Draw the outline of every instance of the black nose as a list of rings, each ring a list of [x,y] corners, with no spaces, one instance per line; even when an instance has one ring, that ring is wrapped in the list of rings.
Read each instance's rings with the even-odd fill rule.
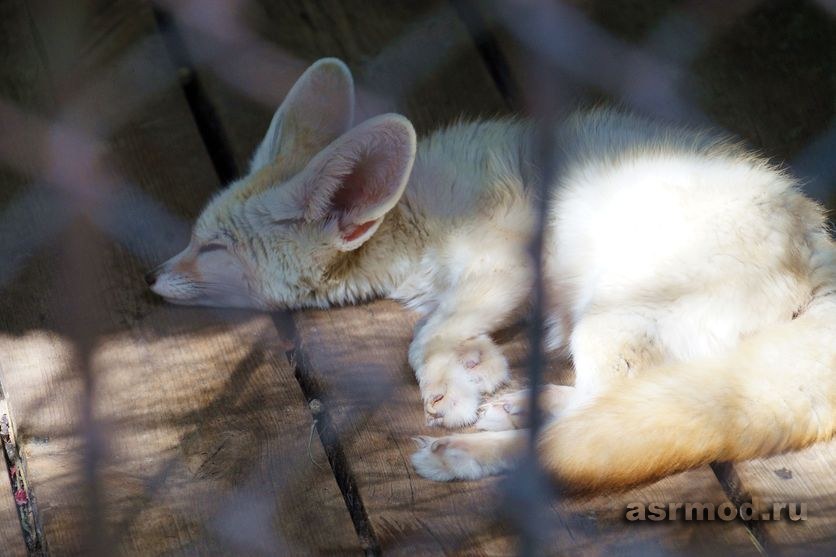
[[[146,273],[144,277],[146,283],[149,287],[154,285],[156,281],[157,277],[155,272],[151,270],[151,272]]]

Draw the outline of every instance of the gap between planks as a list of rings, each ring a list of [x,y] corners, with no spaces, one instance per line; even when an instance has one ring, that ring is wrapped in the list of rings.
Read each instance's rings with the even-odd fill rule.
[[[14,421],[0,384],[0,450],[3,454],[1,470],[5,470],[9,481],[9,497],[3,497],[6,503],[0,504],[0,547],[11,556],[43,555],[41,528],[37,522],[37,510],[26,480],[25,465],[17,441]],[[18,502],[21,491],[25,497],[23,501]]]

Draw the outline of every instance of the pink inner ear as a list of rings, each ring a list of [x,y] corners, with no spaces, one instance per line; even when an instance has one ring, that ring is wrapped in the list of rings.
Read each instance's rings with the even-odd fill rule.
[[[367,158],[358,162],[349,175],[342,178],[340,187],[333,195],[330,202],[331,210],[340,213],[340,230],[343,241],[350,242],[362,237],[378,221],[375,219],[357,224],[348,220],[351,214],[365,209],[378,202],[381,192],[377,185],[378,177],[374,175],[376,160]]]
[[[358,225],[349,227],[349,229],[342,234],[342,240],[349,242],[355,240],[360,237],[372,227],[377,221],[373,220]]]
[[[345,213],[379,203],[381,195],[385,193],[385,189],[380,186],[385,177],[379,175],[383,167],[384,160],[380,157],[367,156],[356,163],[356,164],[350,173],[342,178],[340,187],[331,199],[331,207],[336,210]]]

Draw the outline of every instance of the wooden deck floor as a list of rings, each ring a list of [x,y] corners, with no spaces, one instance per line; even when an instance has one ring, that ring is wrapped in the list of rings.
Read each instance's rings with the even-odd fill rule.
[[[141,274],[185,244],[189,224],[212,193],[244,167],[279,101],[306,64],[322,56],[338,56],[350,66],[359,84],[359,118],[386,111],[404,112],[421,132],[460,117],[508,113],[525,106],[527,49],[497,25],[498,12],[485,3],[439,0],[425,2],[268,0],[251,1],[244,16],[253,34],[244,36],[230,18],[195,17],[192,27],[137,0],[91,3],[85,11],[71,4],[10,0],[0,4],[0,121],[18,125],[0,139],[0,408],[13,419],[18,451],[24,460],[38,546],[26,548],[12,494],[0,490],[0,555],[362,554],[427,554],[506,555],[518,552],[518,531],[501,480],[439,484],[417,478],[409,463],[412,436],[425,432],[419,394],[405,355],[415,317],[391,303],[277,315],[174,308],[147,293]],[[769,459],[695,469],[627,493],[582,499],[554,499],[543,517],[547,554],[830,554],[836,547],[836,442]],[[802,157],[832,120],[833,82],[815,52],[828,46],[828,15],[815,5],[766,2],[735,14],[737,24],[705,20],[715,30],[691,65],[698,105],[715,120],[782,161]],[[628,502],[738,504],[750,501],[807,503],[807,521],[628,523],[623,517]],[[665,2],[644,2],[641,10],[608,11],[602,2],[575,2],[617,40],[636,45],[652,41],[651,29],[665,23]],[[517,378],[524,376],[525,342],[511,330],[504,341]],[[43,129],[47,118],[90,134],[63,143],[61,133]],[[596,87],[576,90],[571,102],[585,103],[612,95]],[[570,379],[565,363],[554,361],[548,376],[559,383]],[[75,193],[91,183],[99,189],[82,198]],[[188,3],[159,2],[185,10]]]

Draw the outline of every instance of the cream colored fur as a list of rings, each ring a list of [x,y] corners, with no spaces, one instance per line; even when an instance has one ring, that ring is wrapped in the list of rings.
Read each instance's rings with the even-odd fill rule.
[[[819,207],[801,194],[792,178],[730,142],[608,111],[574,115],[557,130],[557,174],[546,234],[545,264],[551,349],[568,349],[576,369],[576,386],[547,388],[543,401],[553,418],[540,439],[543,461],[556,479],[579,488],[622,487],[710,461],[742,459],[798,448],[833,436],[836,413],[836,252]],[[383,297],[395,298],[423,315],[408,353],[420,387],[429,424],[456,427],[474,423],[482,429],[507,430],[419,439],[413,463],[420,474],[433,479],[476,478],[508,469],[524,443],[524,392],[481,402],[508,378],[507,360],[489,335],[525,312],[533,279],[526,251],[533,220],[532,185],[539,177],[534,165],[532,125],[513,118],[457,124],[417,141],[411,124],[400,115],[383,115],[352,128],[353,91],[349,72],[341,62],[329,58],[316,63],[301,77],[276,115],[247,175],[219,194],[198,219],[190,246],[157,269],[152,289],[174,303],[278,308],[325,307]]]

